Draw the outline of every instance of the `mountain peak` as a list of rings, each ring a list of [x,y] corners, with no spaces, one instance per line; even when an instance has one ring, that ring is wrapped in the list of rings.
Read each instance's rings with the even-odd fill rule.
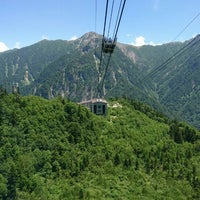
[[[81,37],[78,39],[79,43],[83,48],[83,50],[84,52],[86,48],[88,52],[89,49],[93,49],[96,48],[97,43],[99,43],[101,38],[101,35],[98,34],[94,32],[90,32],[86,33]]]
[[[88,32],[86,33],[82,36],[81,35],[80,39],[85,40],[90,40],[94,39],[99,38],[102,36],[94,32]]]

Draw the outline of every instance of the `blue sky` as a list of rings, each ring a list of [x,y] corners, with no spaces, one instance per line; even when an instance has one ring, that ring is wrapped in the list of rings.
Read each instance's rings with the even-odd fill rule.
[[[55,40],[58,39],[68,40],[77,38],[90,31],[95,31],[102,34],[103,30],[104,14],[105,10],[106,0],[0,0],[0,17],[1,21],[0,30],[0,51],[15,48],[19,48],[33,44],[43,39]],[[118,41],[124,43],[136,45],[149,44],[161,44],[173,41],[184,41],[191,38],[200,33],[200,0],[127,0],[124,12],[118,34]],[[187,27],[183,33],[176,37],[197,15],[196,19]],[[115,21],[117,10],[114,9],[113,21]],[[95,5],[97,5],[96,15],[97,13],[96,24],[95,21]],[[116,7],[121,0],[115,0]]]

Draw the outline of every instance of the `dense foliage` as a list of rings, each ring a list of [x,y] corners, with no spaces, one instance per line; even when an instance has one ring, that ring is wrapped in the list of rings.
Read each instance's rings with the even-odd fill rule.
[[[109,111],[106,117],[94,115],[86,108],[59,97],[55,99],[49,100],[34,96],[23,97],[18,95],[7,95],[5,91],[1,89],[0,98],[0,199],[6,200],[11,199],[24,199],[28,200],[51,199],[146,199],[200,199],[200,170],[199,166],[200,156],[200,143],[199,132],[186,124],[170,120],[149,107],[137,101],[126,99],[113,99],[109,101]]]

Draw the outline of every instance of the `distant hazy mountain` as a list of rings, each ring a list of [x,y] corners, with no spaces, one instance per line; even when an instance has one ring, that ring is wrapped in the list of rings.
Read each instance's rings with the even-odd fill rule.
[[[118,43],[113,54],[105,79],[104,90],[105,97],[126,96],[147,102],[151,105],[158,106],[162,105],[170,111],[173,111],[176,115],[200,128],[199,122],[200,120],[200,108],[199,104],[200,92],[199,88],[200,62],[200,46],[199,37],[197,36],[193,44],[184,49],[191,40],[182,43],[176,42],[155,46],[148,46],[136,47],[129,45]],[[44,40],[28,47],[5,52],[0,54],[0,84],[9,91],[13,83],[19,83],[21,93],[25,95],[32,94],[49,98],[61,95],[75,101],[79,101],[96,97],[97,93],[98,73],[101,43],[102,36],[91,32],[74,41],[55,40],[55,41]],[[165,61],[172,57],[181,49],[185,50],[181,54],[176,56],[164,65]],[[107,57],[104,55],[102,68],[104,68]]]

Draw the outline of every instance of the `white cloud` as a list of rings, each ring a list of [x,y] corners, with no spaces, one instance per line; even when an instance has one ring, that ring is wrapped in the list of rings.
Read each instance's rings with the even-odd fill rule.
[[[141,47],[139,46],[148,45],[154,46],[159,45],[161,44],[156,44],[152,41],[151,41],[147,43],[145,42],[145,38],[142,36],[137,37],[135,38],[135,42],[132,42],[131,45]]]
[[[79,38],[75,35],[73,36],[68,40],[75,40]]]
[[[145,45],[145,38],[142,36],[137,37],[135,38],[135,42],[131,43],[132,45],[137,46],[141,46]]]
[[[6,43],[0,42],[0,52],[2,52],[8,50],[10,49],[4,44]]]
[[[20,42],[16,42],[15,44],[15,48],[20,49],[21,47],[21,43]]]
[[[42,40],[48,40],[49,39],[48,36],[42,36]]]
[[[156,44],[152,41],[150,41],[149,45],[153,46],[162,45],[160,44]]]

